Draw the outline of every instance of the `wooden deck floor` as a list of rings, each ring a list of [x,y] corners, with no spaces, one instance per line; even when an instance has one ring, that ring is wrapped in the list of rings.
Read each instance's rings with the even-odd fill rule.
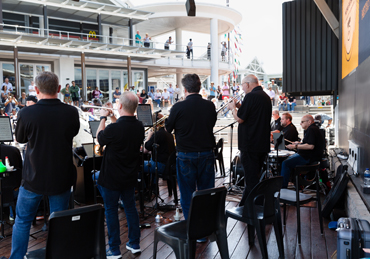
[[[336,232],[327,228],[329,221],[324,219],[324,236],[320,234],[317,208],[301,207],[302,243],[299,247],[297,241],[296,208],[288,206],[287,213],[287,225],[283,227],[285,258],[330,258],[336,249]],[[245,224],[229,218],[227,225],[228,242],[230,258],[236,259],[255,258],[262,258],[259,247],[257,237],[255,240],[255,246],[249,248],[248,241],[248,237]],[[141,224],[146,223],[151,223],[151,228],[141,230],[141,244],[142,253],[136,256],[126,249],[124,244],[128,241],[127,233],[128,229],[124,212],[121,209],[119,213],[121,230],[121,251],[124,258],[140,258],[145,259],[152,258],[153,254],[154,229],[158,226],[155,222],[154,217],[156,212],[152,212],[153,215],[145,218],[141,218]],[[217,244],[214,242],[208,242],[197,244],[197,258],[201,259],[221,258],[218,252]],[[278,250],[273,228],[270,224],[266,229],[267,242],[269,258],[278,258]],[[35,235],[36,239],[30,238],[28,249],[30,251],[44,247],[46,243],[47,232],[41,232]],[[168,258],[174,259],[175,255],[170,247],[160,242],[158,245],[158,259]],[[0,256],[10,257],[11,248],[11,236],[0,241]],[[167,188],[164,183],[160,188],[160,195],[166,202],[170,202],[174,199],[168,196]],[[42,228],[44,221],[37,221],[36,225],[32,227],[31,233]],[[226,208],[231,208],[237,206],[237,202],[232,199],[226,202]],[[228,178],[221,178],[216,181],[216,185],[222,185],[224,181],[228,182]],[[174,211],[162,213],[164,217],[173,218]],[[11,228],[7,227],[5,233],[10,234]],[[147,202],[145,206],[151,206],[151,202]],[[151,209],[147,208],[146,212],[151,212]]]

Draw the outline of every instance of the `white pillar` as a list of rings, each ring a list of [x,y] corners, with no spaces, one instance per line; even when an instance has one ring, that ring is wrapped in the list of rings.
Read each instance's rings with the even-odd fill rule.
[[[216,87],[219,85],[218,76],[218,67],[219,63],[218,54],[218,19],[214,18],[211,19],[210,28],[210,32],[211,52],[211,81],[213,81]]]
[[[40,36],[44,36],[44,21],[43,17],[39,17],[39,22]]]
[[[175,32],[176,34],[176,42],[175,40],[176,46],[176,50],[179,51],[184,50],[182,44],[182,30],[180,28],[176,28]]]

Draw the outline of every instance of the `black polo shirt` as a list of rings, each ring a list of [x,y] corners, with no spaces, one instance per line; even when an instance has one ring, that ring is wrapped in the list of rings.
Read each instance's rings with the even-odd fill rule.
[[[238,125],[238,147],[240,151],[255,152],[270,152],[270,134],[271,130],[270,125],[272,110],[272,106],[270,98],[263,90],[261,86],[257,86],[249,93],[244,98],[242,104],[238,111],[237,116],[245,122]]]
[[[295,125],[292,124],[294,123],[290,123],[290,124],[282,129],[281,132],[283,132],[284,136],[284,138],[293,142],[297,141],[299,140],[298,136],[298,132],[295,126]]]
[[[215,141],[213,133],[213,128],[217,120],[217,116],[214,105],[211,101],[203,99],[200,94],[191,94],[186,97],[186,99],[173,105],[169,117],[166,121],[166,128],[168,132],[175,130],[176,146],[177,151],[184,152],[198,152],[211,151],[215,146]]]
[[[282,131],[283,127],[281,125],[281,118],[280,116],[277,120],[273,120],[270,125],[271,127],[271,131],[273,131],[277,130]]]
[[[157,158],[158,162],[165,164],[167,163],[168,158],[172,152],[176,151],[175,150],[174,140],[172,134],[168,133],[164,128],[160,128],[156,133],[155,135],[156,139],[156,143],[159,145],[157,149],[158,153]],[[145,143],[145,148],[150,151],[154,150],[153,146],[154,142],[154,133],[149,140]],[[155,153],[153,153],[152,156],[153,161],[155,161]]]
[[[78,134],[80,125],[78,112],[75,107],[63,103],[58,99],[41,99],[34,105],[25,108],[19,111],[17,118],[17,126],[15,130],[16,140],[20,143],[27,143],[27,150],[25,154],[23,172],[22,176],[24,188],[35,193],[45,195],[57,195],[67,191],[76,183],[76,168],[73,163],[73,156],[72,149],[73,137]]]
[[[104,130],[99,132],[98,139],[99,144],[106,147],[104,153],[100,174],[98,181],[99,185],[109,189],[119,191],[125,188],[135,186],[137,182],[138,173],[140,164],[140,147],[144,139],[144,128],[142,122],[138,121],[135,116],[121,116],[116,122],[108,125]]]
[[[320,132],[320,130],[315,124],[311,124],[307,129],[304,134],[304,137],[302,141],[302,144],[307,144],[314,145],[314,149],[312,150],[308,150],[298,149],[298,154],[307,160],[310,160],[310,162],[317,161],[321,161],[322,155],[323,157],[323,152],[325,145],[325,141],[323,137]]]

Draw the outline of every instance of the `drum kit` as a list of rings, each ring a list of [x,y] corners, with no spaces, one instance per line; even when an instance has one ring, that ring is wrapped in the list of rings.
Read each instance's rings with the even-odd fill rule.
[[[280,175],[282,162],[295,153],[294,151],[286,150],[272,150],[268,154],[264,163],[261,173],[260,181],[267,178]],[[244,185],[244,171],[243,167],[241,163],[240,152],[234,158],[232,162],[232,183],[235,187],[237,189],[241,191]]]

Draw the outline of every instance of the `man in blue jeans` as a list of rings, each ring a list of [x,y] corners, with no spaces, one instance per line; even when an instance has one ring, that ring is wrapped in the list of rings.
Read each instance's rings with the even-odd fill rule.
[[[27,143],[27,150],[25,154],[21,186],[19,190],[18,198],[16,208],[16,215],[15,224],[13,228],[11,259],[23,259],[27,251],[31,223],[36,215],[39,204],[44,195],[48,196],[50,207],[50,213],[67,209],[70,197],[71,187],[76,183],[76,168],[73,163],[72,148],[73,137],[79,132],[79,117],[77,109],[74,107],[63,103],[58,99],[58,95],[60,88],[58,78],[53,72],[42,72],[36,78],[36,84],[35,88],[39,101],[33,105],[21,110],[18,115],[18,120],[15,135],[18,142],[23,143]]]
[[[325,141],[322,136],[319,128],[315,125],[313,117],[310,115],[304,115],[301,120],[301,126],[304,130],[304,137],[302,142],[295,142],[287,146],[288,149],[296,149],[297,153],[291,156],[282,163],[281,177],[283,175],[283,188],[287,188],[290,178],[290,174],[293,169],[298,165],[305,165],[311,162],[316,161],[321,161],[321,160],[325,146]]]
[[[185,91],[185,100],[177,103],[171,108],[171,112],[166,122],[166,128],[167,132],[175,131],[177,155],[176,165],[179,189],[181,194],[181,204],[185,218],[187,220],[193,192],[197,190],[201,190],[213,188],[215,183],[214,160],[213,148],[215,147],[215,141],[213,133],[213,128],[217,120],[217,116],[213,102],[203,99],[199,93],[201,86],[201,82],[197,74],[186,74],[182,80]]]
[[[123,205],[127,220],[129,242],[126,243],[126,249],[130,250],[133,254],[140,253],[140,237],[139,216],[136,208],[135,197],[135,187],[137,183],[140,160],[140,147],[144,139],[144,128],[142,122],[138,121],[134,114],[138,105],[139,99],[133,92],[124,92],[120,97],[118,107],[118,112],[120,116],[117,120],[114,114],[111,118],[112,123],[106,127],[105,124],[108,115],[113,112],[109,110],[101,110],[100,124],[96,133],[98,141],[101,146],[106,146],[101,167],[98,183],[98,187],[104,201],[106,220],[108,231],[108,238],[109,248],[107,251],[107,259],[117,259],[122,258],[120,247],[121,242],[120,235],[120,228],[118,216],[118,201],[120,197]]]

